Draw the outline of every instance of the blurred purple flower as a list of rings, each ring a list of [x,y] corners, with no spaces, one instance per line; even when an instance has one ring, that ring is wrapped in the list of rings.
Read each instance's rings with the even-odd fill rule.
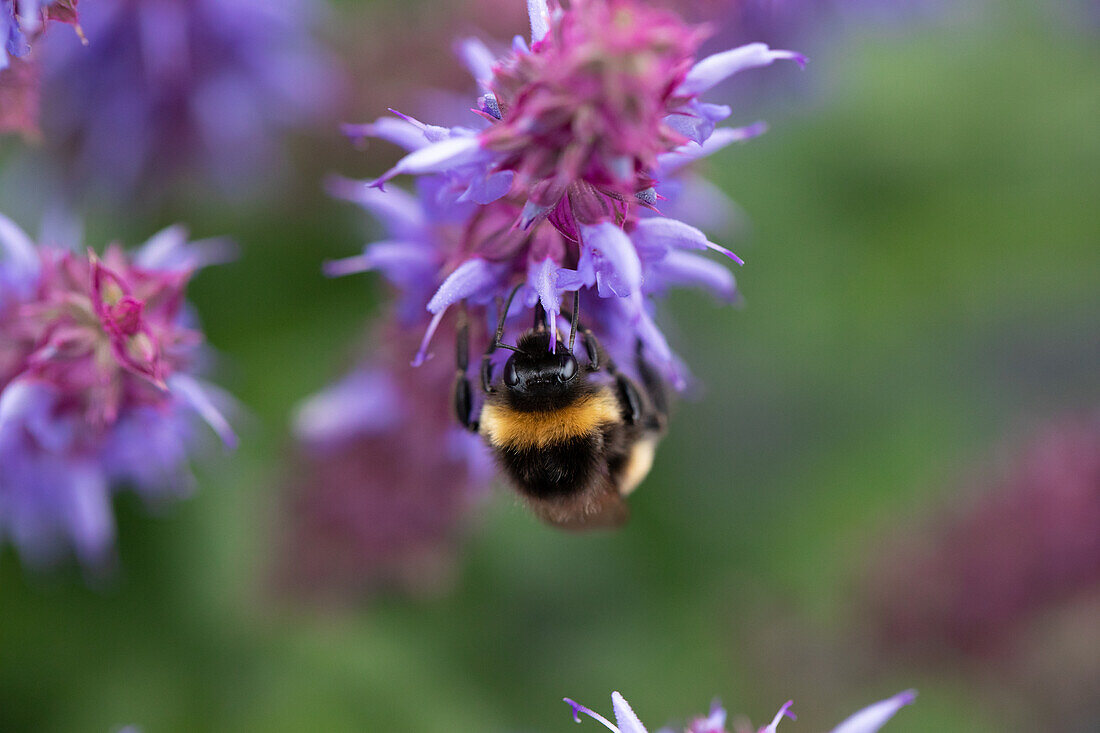
[[[0,134],[14,132],[32,136],[37,132],[39,101],[39,70],[36,64],[20,59],[14,59],[7,68],[0,70]]]
[[[38,65],[30,59],[31,45],[43,32],[47,21],[54,20],[76,25],[77,21],[76,0],[0,0],[0,102],[0,134],[15,132],[31,137],[37,135],[40,94],[40,74]]]
[[[194,377],[202,339],[184,306],[183,290],[193,271],[225,254],[225,243],[214,241],[188,243],[185,231],[177,226],[155,235],[131,258],[114,245],[102,256],[36,244],[10,220],[0,215],[0,412],[0,538],[11,540],[31,564],[53,561],[69,546],[86,566],[99,566],[109,559],[115,533],[109,499],[118,486],[127,484],[149,499],[182,494],[190,489],[187,459],[197,415],[211,425],[229,446],[235,443],[234,435],[215,403],[223,400],[219,392]]]
[[[280,136],[291,128],[311,122],[332,109],[338,79],[330,62],[308,35],[319,6],[313,0],[97,0],[82,8],[81,21],[87,35],[87,46],[57,35],[44,39],[43,122],[47,140],[68,184],[111,193],[130,199],[139,194],[145,197],[181,180],[212,180],[228,192],[239,192],[277,169],[281,158]]]
[[[399,320],[383,328],[368,359],[339,382],[304,402],[298,411],[294,428],[304,450],[285,514],[289,538],[280,556],[279,583],[290,591],[325,596],[353,596],[392,585],[407,591],[430,591],[446,576],[467,509],[485,492],[493,474],[490,456],[479,440],[456,426],[445,398],[454,376],[453,366],[437,359],[416,370],[408,368],[407,350],[414,348],[417,334]]]
[[[902,708],[912,703],[916,697],[915,691],[909,690],[860,710],[832,729],[831,733],[876,733]],[[612,692],[612,701],[616,724],[612,723],[601,715],[567,697],[563,700],[573,708],[574,720],[579,723],[581,713],[590,716],[615,733],[646,733],[646,729],[620,692]],[[696,718],[684,729],[685,733],[726,733],[727,712],[716,701],[707,716]],[[790,709],[793,702],[788,701],[778,712],[770,724],[759,729],[759,733],[776,733],[777,727],[784,717],[797,719]],[[659,733],[673,733],[673,728],[663,728]],[[751,733],[751,728],[747,728],[744,733]],[[739,726],[736,733],[743,733]]]
[[[865,612],[886,645],[921,651],[941,650],[944,645],[969,653],[989,653],[1018,637],[1021,626],[1051,606],[1097,590],[1100,577],[1100,418],[1067,418],[1039,430],[1022,445],[1005,451],[1005,459],[997,470],[980,473],[958,501],[927,521],[922,521],[874,552],[875,562],[865,582]]]
[[[629,0],[582,0],[563,10],[556,3],[528,2],[532,31],[532,46],[517,38],[510,54],[498,61],[481,42],[469,39],[460,45],[460,55],[482,89],[474,127],[438,127],[404,116],[346,128],[351,137],[379,137],[402,145],[410,153],[372,185],[379,187],[397,174],[421,175],[421,209],[464,224],[445,252],[427,308],[434,316],[413,363],[423,363],[433,334],[450,305],[461,302],[482,306],[506,295],[517,282],[525,284],[521,301],[530,309],[537,301],[545,309],[551,330],[556,332],[565,294],[581,291],[587,304],[608,298],[615,306],[597,306],[613,324],[600,338],[612,332],[640,339],[650,359],[674,386],[685,384],[679,365],[654,320],[649,296],[673,285],[703,286],[729,301],[737,296],[730,272],[692,251],[714,250],[741,261],[690,224],[656,215],[659,202],[669,199],[691,179],[674,179],[669,191],[661,178],[688,162],[765,131],[762,124],[716,130],[716,124],[732,113],[728,107],[701,102],[700,95],[732,74],[787,58],[803,64],[801,55],[752,44],[694,61],[693,53],[703,34],[668,12],[649,9]],[[356,269],[375,269],[365,254]],[[437,237],[426,248],[440,246]]]

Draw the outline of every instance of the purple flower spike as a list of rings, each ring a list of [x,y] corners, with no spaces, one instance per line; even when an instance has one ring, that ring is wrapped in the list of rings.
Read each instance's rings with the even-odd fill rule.
[[[489,455],[479,439],[461,429],[454,421],[448,401],[438,396],[448,390],[454,377],[453,363],[442,359],[431,360],[419,369],[409,369],[407,352],[415,347],[424,318],[413,324],[400,318],[385,325],[372,341],[369,357],[348,375],[299,407],[294,427],[303,452],[284,514],[287,530],[278,535],[287,542],[279,558],[278,576],[284,588],[295,593],[357,600],[361,594],[392,585],[413,592],[430,592],[446,584],[456,543],[462,533],[468,511],[484,496],[492,475]],[[442,334],[454,337],[445,326]]]
[[[224,192],[237,194],[273,177],[283,169],[282,136],[289,131],[317,122],[333,113],[342,81],[335,65],[309,35],[323,9],[317,0],[97,0],[81,3],[81,23],[88,41],[86,46],[65,34],[48,34],[42,41],[44,133],[51,153],[69,185],[131,201],[170,191],[180,180],[213,182]]]
[[[583,303],[582,316],[618,362],[633,364],[638,342],[666,381],[680,388],[686,383],[679,362],[655,323],[651,298],[674,286],[704,287],[726,302],[737,299],[734,278],[686,251],[711,250],[742,264],[737,255],[710,240],[696,225],[728,220],[733,208],[721,194],[684,170],[689,163],[765,130],[763,122],[729,129],[716,126],[733,113],[730,107],[703,101],[699,96],[727,76],[787,58],[803,64],[801,55],[754,43],[696,62],[694,54],[706,33],[672,13],[632,0],[577,0],[564,7],[556,0],[530,0],[531,44],[517,40],[508,54],[494,61],[487,45],[467,38],[456,49],[480,90],[472,127],[435,127],[406,116],[348,128],[352,135],[385,138],[409,151],[396,165],[370,184],[341,184],[335,195],[362,203],[386,224],[394,248],[407,247],[410,261],[382,266],[379,249],[326,267],[331,275],[379,268],[403,293],[410,286],[416,293],[407,302],[421,300],[421,287],[411,286],[414,259],[425,264],[435,252],[434,294],[423,301],[433,316],[412,363],[424,363],[430,341],[451,306],[462,302],[478,307],[506,297],[518,285],[525,286],[520,300],[528,309],[540,305],[555,336],[576,292]],[[354,185],[378,187],[404,174],[418,176],[422,221],[412,234]],[[529,320],[517,312],[506,319],[506,338],[514,338]],[[680,211],[692,222],[662,217],[664,209]],[[394,191],[403,210],[410,196]],[[619,301],[615,307],[600,308],[598,300]],[[691,201],[706,201],[708,206],[691,211]],[[492,321],[488,308],[478,314]]]
[[[909,690],[874,704],[856,713],[834,728],[831,733],[875,733],[903,707],[913,702],[916,697],[915,691]],[[572,707],[574,720],[580,722],[579,714],[588,715],[616,733],[645,733],[645,728],[620,693],[614,692],[612,698],[617,725],[613,724],[601,715],[568,698],[563,699]],[[696,718],[684,729],[684,733],[726,733],[727,713],[717,701],[713,704],[709,716]],[[778,726],[784,718],[798,720],[790,710],[794,701],[788,701],[779,710],[769,725],[759,728],[759,733],[777,733]],[[661,728],[660,733],[673,733],[673,728]]]
[[[70,547],[85,566],[99,566],[110,559],[114,533],[110,497],[125,484],[147,498],[185,493],[191,488],[187,460],[198,422],[207,422],[230,448],[237,440],[222,412],[232,401],[193,375],[201,356],[202,334],[190,328],[182,293],[195,268],[224,256],[227,246],[216,241],[188,243],[185,231],[176,226],[156,235],[132,257],[113,245],[101,256],[37,246],[9,220],[0,216],[0,285],[0,421],[0,536],[15,543],[30,564],[52,561]]]

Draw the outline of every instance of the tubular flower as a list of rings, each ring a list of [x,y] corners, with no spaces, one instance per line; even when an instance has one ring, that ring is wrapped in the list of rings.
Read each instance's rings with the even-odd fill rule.
[[[157,192],[184,177],[211,180],[233,190],[276,169],[281,158],[280,136],[291,128],[315,121],[333,107],[337,77],[329,61],[308,35],[318,4],[311,0],[98,0],[83,9],[81,20],[87,36],[86,48],[61,35],[44,39],[43,118],[47,140],[71,184],[105,186],[120,197]]]
[[[832,729],[831,733],[876,733],[902,708],[912,703],[916,697],[915,691],[909,690],[860,710]],[[616,724],[612,723],[600,714],[567,698],[563,700],[572,707],[574,719],[578,724],[582,713],[596,720],[615,733],[646,733],[646,728],[620,693],[612,692],[612,701]],[[684,729],[684,733],[726,733],[726,711],[716,701],[707,716],[696,718]],[[778,725],[784,717],[797,719],[790,709],[793,703],[789,700],[778,712],[770,724],[759,729],[758,733],[776,733]],[[664,728],[658,733],[674,733],[672,728]],[[742,733],[739,726],[737,732]],[[746,733],[752,729],[747,727]]]
[[[384,328],[370,358],[333,386],[305,401],[298,411],[294,429],[305,451],[288,503],[289,538],[278,569],[280,584],[293,591],[325,596],[354,596],[388,586],[416,592],[430,591],[446,576],[466,511],[487,488],[493,474],[490,459],[480,440],[457,427],[441,394],[447,391],[455,373],[448,363],[436,359],[421,369],[408,369],[406,350],[414,348],[416,336],[399,318]]]
[[[1051,608],[1094,592],[1100,580],[1100,425],[1100,415],[1065,418],[1039,429],[1021,445],[1003,452],[1009,459],[995,470],[980,472],[965,504],[948,507],[878,550],[865,586],[867,602],[864,610],[884,641],[894,649],[927,651],[947,645],[965,653],[988,653],[1016,640],[1027,623]]]
[[[218,393],[195,377],[202,339],[184,306],[183,290],[192,273],[225,252],[218,241],[188,243],[182,228],[170,228],[153,237],[131,258],[115,245],[102,256],[36,245],[12,221],[0,216],[0,386],[0,538],[10,539],[31,563],[52,560],[69,545],[85,565],[96,566],[109,559],[114,531],[109,499],[118,486],[129,485],[146,498],[181,494],[190,488],[186,463],[197,416],[209,423],[229,446],[236,438],[215,403],[221,400]]]
[[[432,334],[449,306],[461,302],[482,306],[508,294],[515,284],[522,284],[525,306],[541,305],[551,330],[557,332],[563,296],[582,292],[584,301],[615,300],[616,327],[642,342],[649,359],[677,387],[685,384],[680,367],[655,323],[649,296],[673,285],[701,285],[730,300],[736,297],[733,276],[697,252],[713,250],[742,261],[689,223],[661,216],[657,204],[673,198],[686,182],[673,171],[724,146],[763,133],[764,125],[715,129],[731,112],[730,108],[701,101],[700,96],[729,75],[786,58],[803,63],[801,55],[753,43],[696,61],[692,55],[704,34],[667,12],[648,9],[630,0],[577,0],[568,6],[530,0],[532,45],[517,38],[510,54],[496,61],[485,45],[470,39],[460,45],[461,56],[481,87],[474,127],[438,127],[405,116],[347,128],[352,137],[379,137],[403,145],[410,153],[371,185],[379,187],[398,174],[421,175],[421,195],[430,197],[429,205],[467,223],[435,276],[438,287],[426,306],[434,317],[413,363],[424,361]]]

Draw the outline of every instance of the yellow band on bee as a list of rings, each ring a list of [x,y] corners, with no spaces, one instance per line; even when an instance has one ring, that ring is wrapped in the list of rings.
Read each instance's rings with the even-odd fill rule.
[[[620,409],[610,390],[604,388],[595,394],[583,397],[568,407],[544,412],[523,412],[515,410],[503,404],[487,402],[483,407],[480,418],[480,430],[494,447],[519,449],[546,446],[593,433],[603,425],[620,421]]]

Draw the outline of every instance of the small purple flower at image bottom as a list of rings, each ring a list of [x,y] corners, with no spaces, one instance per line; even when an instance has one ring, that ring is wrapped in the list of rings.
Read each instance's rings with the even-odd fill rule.
[[[239,194],[277,172],[283,159],[282,136],[289,131],[320,120],[333,111],[341,79],[335,65],[309,34],[323,6],[314,0],[97,0],[80,5],[86,44],[54,33],[43,40],[42,122],[49,152],[66,184],[77,192],[101,191],[128,199],[153,196],[180,182],[214,183],[225,192]]]
[[[230,447],[237,441],[218,405],[229,399],[195,376],[202,357],[202,336],[185,304],[183,290],[194,271],[225,256],[227,245],[222,241],[190,242],[181,226],[157,234],[131,257],[114,244],[102,255],[37,244],[10,220],[0,215],[0,539],[12,542],[31,565],[54,561],[71,548],[84,565],[95,568],[109,561],[115,532],[110,497],[126,485],[150,501],[187,494],[192,484],[186,461],[196,438],[196,418],[206,421]]]
[[[916,698],[916,691],[909,690],[871,705],[857,712],[832,729],[830,733],[876,733],[902,708],[912,703]],[[646,733],[647,730],[631,707],[619,692],[612,692],[612,701],[615,723],[596,712],[568,698],[563,700],[572,707],[574,720],[581,723],[580,714],[584,714],[596,720],[615,733]],[[706,717],[695,718],[684,729],[684,733],[727,733],[727,712],[716,701]],[[758,733],[777,733],[778,726],[784,717],[794,720],[796,716],[790,711],[793,702],[789,701],[781,707],[771,723],[759,729]],[[753,728],[747,724],[735,726],[734,733],[752,733]],[[661,728],[660,733],[674,733],[673,728]]]

